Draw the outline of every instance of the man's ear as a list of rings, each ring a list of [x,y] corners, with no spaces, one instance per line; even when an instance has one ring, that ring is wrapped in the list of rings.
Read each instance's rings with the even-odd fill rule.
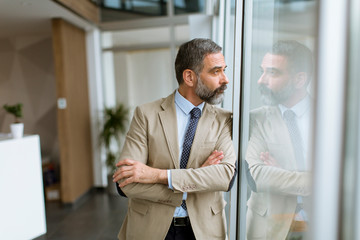
[[[196,75],[192,70],[188,69],[187,69],[183,71],[183,75],[184,83],[189,87],[194,87],[196,84]]]
[[[300,72],[296,74],[296,80],[295,84],[296,88],[302,88],[306,87],[307,79],[307,73],[305,72]]]

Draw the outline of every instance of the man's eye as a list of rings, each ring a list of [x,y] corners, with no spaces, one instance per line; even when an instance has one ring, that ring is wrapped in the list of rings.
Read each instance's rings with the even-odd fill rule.
[[[268,73],[272,75],[276,75],[277,73],[277,71],[273,70],[269,71]]]

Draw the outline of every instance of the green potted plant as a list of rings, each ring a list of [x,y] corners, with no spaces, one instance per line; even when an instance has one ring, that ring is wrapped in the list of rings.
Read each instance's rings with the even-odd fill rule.
[[[118,159],[120,150],[120,140],[121,135],[125,133],[128,120],[128,115],[129,111],[124,104],[120,104],[113,108],[105,108],[104,113],[104,123],[100,135],[100,141],[105,148],[106,154],[106,164],[108,168],[109,172],[108,176],[109,184],[108,184],[110,189],[114,188],[114,184],[112,184],[112,173],[116,170],[115,164]],[[113,192],[113,189],[108,191]]]
[[[11,124],[10,127],[13,138],[20,138],[23,136],[24,124],[19,120],[23,117],[22,110],[23,105],[22,103],[18,103],[14,105],[9,105],[7,104],[3,105],[3,109],[4,108],[6,112],[14,116],[14,123]]]

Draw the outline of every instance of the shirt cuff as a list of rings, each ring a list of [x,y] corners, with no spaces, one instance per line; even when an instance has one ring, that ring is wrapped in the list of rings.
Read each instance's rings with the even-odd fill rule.
[[[173,190],[173,188],[171,178],[171,170],[169,169],[167,170],[168,184],[168,188]]]

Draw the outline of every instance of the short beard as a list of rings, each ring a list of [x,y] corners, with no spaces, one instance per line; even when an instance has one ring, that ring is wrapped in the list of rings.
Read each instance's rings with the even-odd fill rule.
[[[197,85],[195,89],[195,92],[199,98],[212,105],[216,105],[221,103],[223,101],[224,97],[224,92],[220,93],[219,92],[227,89],[227,85],[223,85],[213,91],[208,88],[202,81],[200,77],[198,77]]]
[[[261,94],[261,98],[262,102],[266,105],[273,105],[271,106],[277,105],[283,103],[287,100],[294,94],[295,90],[295,89],[294,85],[290,82],[289,84],[279,91],[277,92],[275,92],[270,89],[264,85],[259,85],[259,90]]]

